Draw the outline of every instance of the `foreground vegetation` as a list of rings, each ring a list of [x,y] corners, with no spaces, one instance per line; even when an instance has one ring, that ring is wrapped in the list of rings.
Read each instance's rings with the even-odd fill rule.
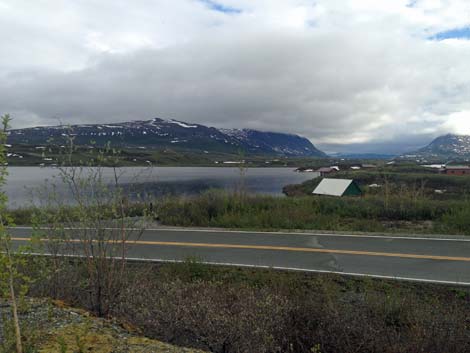
[[[128,264],[129,270],[121,283],[119,293],[112,300],[108,317],[151,338],[177,345],[191,347],[213,352],[324,352],[468,352],[470,348],[470,331],[467,320],[470,314],[470,291],[466,288],[448,288],[444,286],[369,279],[358,279],[336,276],[210,266],[189,260],[180,264]],[[29,287],[28,295],[65,300],[69,304],[93,311],[94,303],[90,297],[87,276],[83,263],[62,259],[59,273],[38,274],[38,265],[22,268],[31,277],[42,276],[42,280]],[[25,335],[35,338],[35,329],[22,320]],[[56,338],[56,345],[67,332],[65,327]],[[76,331],[79,341],[85,341],[80,332]],[[33,340],[25,340],[25,345],[34,344]],[[68,341],[69,349],[76,343]],[[99,352],[113,352],[103,349]],[[26,320],[28,316],[19,316]]]
[[[204,353],[199,350],[174,346],[141,336],[140,331],[129,325],[121,324],[115,320],[100,318],[83,309],[70,307],[60,300],[25,298],[20,311],[20,319],[23,330],[25,352],[44,353],[83,353],[87,352],[106,353]],[[0,322],[0,352],[14,352],[11,330],[8,324],[3,326]],[[5,320],[9,315],[7,303],[0,301],[0,315]]]

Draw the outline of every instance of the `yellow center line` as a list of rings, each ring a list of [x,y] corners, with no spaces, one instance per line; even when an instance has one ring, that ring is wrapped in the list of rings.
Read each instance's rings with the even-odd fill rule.
[[[353,255],[374,256],[419,259],[437,260],[470,262],[470,257],[457,257],[447,256],[395,253],[351,250],[329,249],[298,247],[277,246],[257,245],[228,244],[208,243],[178,242],[158,241],[129,241],[130,245],[136,244],[139,245],[153,245],[164,246],[185,247],[208,248],[231,249],[267,250],[316,253],[340,254]],[[15,237],[10,240],[17,241],[29,241],[31,238],[23,238]],[[69,239],[68,242],[78,243],[82,240],[76,239]],[[119,241],[105,241],[108,243],[119,243]],[[41,239],[44,241],[48,241],[48,239]]]

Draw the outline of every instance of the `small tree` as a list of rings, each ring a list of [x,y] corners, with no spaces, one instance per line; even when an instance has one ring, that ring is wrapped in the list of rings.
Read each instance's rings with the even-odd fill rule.
[[[2,127],[0,131],[0,251],[0,288],[1,294],[9,299],[11,304],[14,330],[16,341],[16,353],[23,353],[20,324],[19,322],[15,280],[19,275],[15,265],[14,253],[12,255],[11,238],[6,228],[7,220],[5,214],[7,198],[2,188],[6,181],[7,171],[6,166],[7,164],[5,151],[7,139],[7,130],[11,120],[10,116],[7,114],[1,117]]]
[[[238,163],[239,177],[238,184],[236,188],[235,192],[238,197],[240,204],[243,204],[245,200],[247,194],[246,185],[246,178],[247,168],[245,164],[246,163],[245,158],[245,154],[243,150],[239,150],[238,153]]]
[[[42,231],[42,237],[47,239],[47,251],[52,254],[53,276],[53,295],[60,295],[64,285],[62,273],[73,274],[77,272],[77,265],[87,273],[86,280],[68,291],[73,293],[98,315],[105,316],[109,313],[114,301],[119,295],[126,272],[126,259],[129,247],[143,232],[145,223],[142,218],[131,217],[135,212],[135,206],[128,201],[127,191],[121,184],[122,171],[119,167],[121,161],[120,152],[107,145],[101,148],[92,143],[85,160],[77,160],[77,147],[74,143],[74,133],[69,131],[65,150],[57,162],[58,168],[58,178],[43,189],[40,198],[43,202],[38,212],[37,223]],[[76,255],[73,261],[67,262],[61,257],[65,254]],[[69,272],[65,267],[70,265]]]

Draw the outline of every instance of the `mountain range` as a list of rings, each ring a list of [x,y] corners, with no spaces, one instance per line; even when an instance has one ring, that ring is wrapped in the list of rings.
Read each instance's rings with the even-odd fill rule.
[[[66,136],[73,136],[75,144],[84,146],[94,144],[102,147],[109,142],[113,147],[124,148],[156,149],[169,148],[176,150],[186,150],[206,152],[233,153],[243,152],[252,155],[267,155],[297,157],[326,157],[327,155],[312,144],[307,138],[293,134],[245,129],[219,129],[199,124],[183,122],[183,121],[156,118],[149,120],[144,120],[107,124],[80,124],[68,126],[61,125],[16,129],[8,131],[8,143],[25,145],[40,146],[51,144],[64,144]],[[414,152],[404,154],[402,158],[437,160],[470,160],[470,135],[463,135],[447,134],[436,138],[428,145]],[[390,154],[386,156],[371,155],[367,158],[391,158]],[[352,155],[340,154],[335,154],[335,157],[352,158]],[[355,158],[366,158],[362,155],[354,155]]]
[[[63,144],[67,136],[73,136],[75,145],[88,145],[93,144],[102,146],[109,142],[113,147],[126,148],[141,148],[145,149],[166,148],[212,152],[237,153],[241,151],[248,154],[289,156],[326,157],[325,153],[316,148],[307,138],[292,134],[244,129],[219,129],[199,124],[189,123],[176,120],[157,119],[107,124],[86,124],[67,126],[53,126],[37,127],[9,130],[8,135],[8,144],[34,145]]]

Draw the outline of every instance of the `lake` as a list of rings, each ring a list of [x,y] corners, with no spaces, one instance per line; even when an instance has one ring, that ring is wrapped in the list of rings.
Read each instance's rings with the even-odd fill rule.
[[[237,188],[241,180],[239,168],[221,167],[130,167],[118,169],[122,172],[120,183],[126,188],[136,190],[140,193],[153,196],[170,195],[196,194],[212,188],[231,190]],[[64,187],[57,177],[59,173],[58,169],[52,168],[26,167],[8,167],[7,183],[4,188],[9,199],[8,206],[14,208],[30,205],[33,199],[34,190],[42,188],[48,180],[57,184],[59,189]],[[276,195],[282,195],[282,189],[284,185],[300,183],[318,176],[318,173],[299,173],[290,168],[247,168],[243,180],[246,190],[253,193]],[[103,168],[104,179],[111,182],[113,178],[113,171],[109,168]],[[67,192],[63,190],[63,196],[67,198]]]

